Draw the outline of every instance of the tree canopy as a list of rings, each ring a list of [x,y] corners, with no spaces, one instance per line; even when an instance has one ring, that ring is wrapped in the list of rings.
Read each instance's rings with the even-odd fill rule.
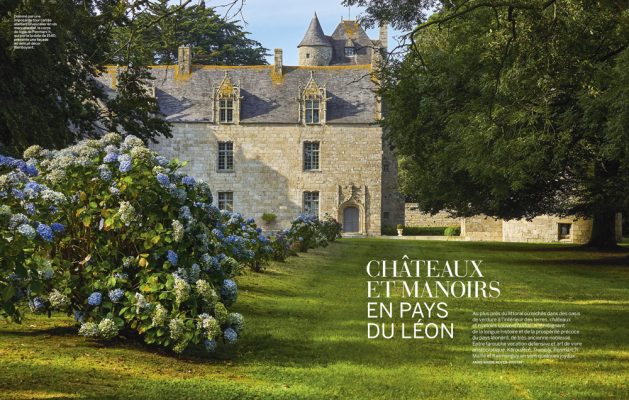
[[[103,89],[94,78],[102,72],[113,50],[109,38],[114,28],[129,21],[128,10],[117,0],[60,1],[34,0],[30,1],[7,0],[0,7],[0,139],[5,152],[18,153],[32,144],[39,144],[46,147],[58,148],[74,142],[80,137],[96,137],[107,131],[124,131],[148,140],[160,135],[168,135],[170,131],[167,123],[160,118],[158,106],[155,99],[146,93],[145,86],[147,75],[140,65],[131,65],[121,70],[118,89],[129,98],[133,98],[134,109],[132,114],[127,108],[128,102],[115,100],[107,96]],[[13,49],[13,17],[20,14],[35,15],[50,19],[57,25],[52,29],[56,37],[31,49]]]
[[[146,89],[152,79],[147,65],[176,63],[177,47],[183,44],[193,45],[196,63],[243,65],[264,63],[265,49],[257,42],[248,38],[237,23],[227,21],[202,2],[186,0],[170,7],[165,0],[75,0],[71,1],[23,0],[3,0],[0,5],[0,152],[18,154],[34,143],[49,148],[60,148],[87,137],[100,137],[105,131],[133,134],[146,142],[170,136],[170,125],[162,118],[157,101]],[[13,43],[15,15],[36,15],[51,19],[56,25],[52,29],[56,36],[32,49],[15,49]],[[119,66],[115,96],[108,94],[94,78],[105,71],[105,66],[112,64]],[[241,0],[228,0],[225,4],[242,5]]]
[[[252,40],[237,22],[226,20],[212,8],[206,7],[204,1],[181,8],[177,5],[169,5],[167,0],[159,0],[151,3],[136,16],[135,23],[118,28],[114,36],[115,45],[119,46],[129,42],[129,37],[134,36],[131,45],[131,51],[136,63],[147,65],[173,64],[177,62],[178,47],[184,44],[192,46],[194,55],[193,60],[195,64],[220,65],[260,65],[267,64],[265,57],[268,51],[259,42]],[[149,28],[137,30],[145,25]],[[115,57],[114,62],[119,61]]]
[[[382,94],[387,110],[383,124],[401,159],[402,190],[427,211],[447,210],[458,216],[484,214],[500,218],[530,218],[543,214],[576,215],[594,218],[592,243],[601,247],[614,246],[614,215],[629,205],[629,4],[612,0],[594,2],[569,0],[473,1],[423,2],[395,0],[373,2],[349,0],[345,3],[367,5],[372,20],[385,19],[400,27],[413,26],[406,54],[402,59],[393,59],[381,70]],[[426,7],[436,7],[436,12],[426,19]]]

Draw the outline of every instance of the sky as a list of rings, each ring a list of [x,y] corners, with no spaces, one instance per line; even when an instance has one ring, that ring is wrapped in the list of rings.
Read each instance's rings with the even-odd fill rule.
[[[273,48],[283,48],[284,65],[297,65],[297,46],[303,37],[315,12],[316,12],[325,34],[331,35],[341,19],[354,19],[363,10],[353,7],[349,10],[341,5],[341,0],[246,0],[242,13],[245,23],[244,30],[251,33],[250,38],[256,40],[269,50],[268,62],[273,63]],[[400,34],[389,27],[389,48],[396,45],[395,37]],[[378,39],[378,28],[367,30],[370,39]],[[222,0],[205,1],[208,6],[217,6]],[[223,8],[216,11],[225,13]]]

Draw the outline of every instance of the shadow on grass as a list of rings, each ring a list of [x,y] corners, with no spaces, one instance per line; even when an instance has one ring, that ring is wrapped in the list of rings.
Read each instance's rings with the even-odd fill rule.
[[[62,326],[43,329],[34,329],[27,326],[17,324],[13,326],[20,327],[17,329],[0,329],[0,335],[24,337],[52,336],[61,337],[67,337],[71,336],[73,337],[77,335],[77,327],[69,326]]]

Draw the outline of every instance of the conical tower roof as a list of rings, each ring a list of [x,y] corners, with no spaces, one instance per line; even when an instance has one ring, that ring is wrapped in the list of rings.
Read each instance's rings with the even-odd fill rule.
[[[321,26],[316,13],[315,14],[312,19],[308,29],[303,39],[297,47],[306,46],[325,46],[330,47],[332,46],[328,38],[324,33]]]

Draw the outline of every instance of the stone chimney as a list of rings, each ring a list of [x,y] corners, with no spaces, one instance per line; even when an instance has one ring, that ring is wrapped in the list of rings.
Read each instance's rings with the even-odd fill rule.
[[[379,40],[383,49],[387,52],[388,44],[388,25],[386,22],[382,22],[379,29]]]
[[[183,45],[178,48],[178,76],[187,76],[191,74],[192,60],[191,54],[191,50],[190,46]]]
[[[283,50],[277,47],[274,51],[274,67],[273,71],[275,75],[280,76],[282,75],[283,63]]]

